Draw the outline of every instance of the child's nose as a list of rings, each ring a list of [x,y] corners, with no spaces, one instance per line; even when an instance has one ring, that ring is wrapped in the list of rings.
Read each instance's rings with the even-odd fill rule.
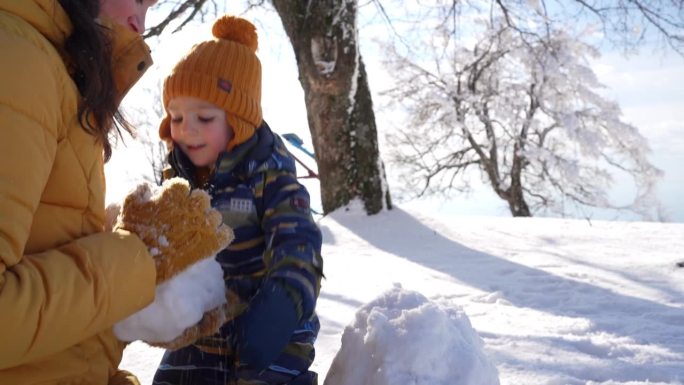
[[[194,134],[198,132],[197,125],[190,121],[190,119],[183,119],[181,123],[181,130],[187,134]]]

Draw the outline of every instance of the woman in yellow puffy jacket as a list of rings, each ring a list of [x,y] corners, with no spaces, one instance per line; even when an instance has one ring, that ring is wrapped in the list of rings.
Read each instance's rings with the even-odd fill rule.
[[[136,384],[134,377],[117,369],[125,345],[114,337],[111,325],[152,302],[155,288],[155,263],[139,236],[125,231],[105,232],[105,188],[103,163],[112,152],[108,139],[117,117],[118,103],[151,63],[149,52],[140,35],[144,28],[144,16],[153,0],[0,0],[0,384]]]

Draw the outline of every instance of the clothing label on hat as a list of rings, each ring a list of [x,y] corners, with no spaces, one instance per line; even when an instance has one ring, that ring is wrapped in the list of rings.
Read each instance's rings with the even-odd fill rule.
[[[230,93],[232,90],[232,84],[230,81],[223,79],[219,78],[217,84],[218,88],[228,93]]]

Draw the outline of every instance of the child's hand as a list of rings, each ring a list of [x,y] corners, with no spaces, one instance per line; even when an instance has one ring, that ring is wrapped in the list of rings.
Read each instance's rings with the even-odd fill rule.
[[[158,191],[153,192],[147,184],[141,185],[125,199],[114,230],[122,229],[137,234],[148,247],[157,267],[157,288],[154,302],[114,326],[114,331],[118,338],[125,341],[142,340],[152,345],[175,349],[191,344],[199,338],[214,334],[225,321],[224,309],[226,305],[225,287],[221,268],[214,258],[215,254],[227,246],[233,239],[233,231],[222,223],[221,214],[210,207],[210,198],[206,192],[199,190],[191,191],[187,182],[178,177],[165,182]]]
[[[236,335],[234,336],[238,357],[241,364],[245,364],[255,370],[260,371],[268,367],[280,354],[288,344],[293,333],[299,323],[297,312],[297,307],[293,299],[281,282],[273,280],[266,280],[250,303],[246,312],[235,320]]]

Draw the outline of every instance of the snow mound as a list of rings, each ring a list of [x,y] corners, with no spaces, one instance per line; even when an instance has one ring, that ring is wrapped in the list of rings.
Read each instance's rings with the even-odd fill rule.
[[[430,301],[420,293],[404,290],[399,284],[357,311],[353,325],[347,326],[342,336],[342,345],[333,361],[323,385],[499,385],[498,371],[484,353],[482,340],[472,328],[468,318],[461,308],[453,304]]]

